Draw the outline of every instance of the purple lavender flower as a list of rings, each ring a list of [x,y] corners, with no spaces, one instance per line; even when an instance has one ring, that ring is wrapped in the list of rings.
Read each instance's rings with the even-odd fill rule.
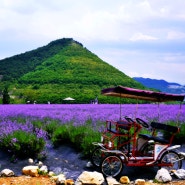
[[[70,124],[72,123],[74,127],[88,124],[92,124],[93,128],[97,127],[103,124],[107,120],[116,120],[120,119],[120,108],[121,106],[121,116],[124,120],[124,116],[128,116],[134,119],[138,117],[148,122],[155,121],[163,122],[167,122],[171,121],[177,123],[185,123],[185,105],[182,105],[180,110],[179,105],[170,105],[162,104],[158,106],[157,104],[140,104],[136,105],[132,104],[125,104],[121,105],[117,104],[71,104],[63,104],[59,105],[54,104],[49,105],[39,104],[34,105],[28,104],[30,105],[0,105],[1,118],[0,119],[0,127],[1,135],[4,134],[6,135],[16,130],[23,130],[27,132],[33,132],[33,121],[38,120],[45,121],[45,125],[50,123],[49,119],[50,120],[58,120],[62,124]],[[38,134],[38,137],[46,138],[45,132],[40,130]],[[24,119],[25,121],[21,123],[17,122],[18,118]]]
[[[12,140],[12,143],[16,143],[17,142],[17,138],[12,138],[11,142]]]

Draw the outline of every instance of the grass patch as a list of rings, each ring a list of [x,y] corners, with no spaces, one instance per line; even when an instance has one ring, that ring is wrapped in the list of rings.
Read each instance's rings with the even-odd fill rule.
[[[76,127],[71,124],[65,124],[60,126],[55,130],[51,139],[52,142],[56,147],[62,144],[63,143],[71,143],[77,150],[81,151],[84,156],[89,156],[92,151],[92,142],[99,141],[100,141],[101,132],[95,131],[90,127],[85,125],[80,126],[76,126]]]
[[[42,138],[37,138],[35,134],[28,133],[24,131],[18,130],[1,138],[0,147],[2,149],[9,152],[13,157],[12,160],[14,160],[13,158],[17,158],[17,157],[21,158],[30,157],[35,157],[44,149],[45,143],[44,139]]]

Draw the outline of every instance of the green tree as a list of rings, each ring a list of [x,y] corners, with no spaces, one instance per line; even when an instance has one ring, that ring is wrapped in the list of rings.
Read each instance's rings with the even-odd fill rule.
[[[10,102],[10,97],[8,92],[8,88],[7,85],[4,89],[2,95],[3,93],[3,99],[2,103],[5,104],[9,104]]]

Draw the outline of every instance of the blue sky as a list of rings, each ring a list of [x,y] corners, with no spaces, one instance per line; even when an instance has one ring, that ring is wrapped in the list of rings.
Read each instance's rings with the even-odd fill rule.
[[[34,49],[45,45],[54,40],[62,38],[72,38],[81,43],[89,50],[97,55],[106,62],[112,65],[130,77],[143,77],[157,79],[163,79],[169,82],[176,82],[185,85],[185,13],[184,9],[185,5],[185,0],[105,0],[21,0],[0,0],[0,59],[2,59]]]

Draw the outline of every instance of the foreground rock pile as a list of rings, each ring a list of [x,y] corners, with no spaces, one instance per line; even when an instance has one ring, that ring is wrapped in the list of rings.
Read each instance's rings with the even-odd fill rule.
[[[104,178],[104,176],[100,173],[96,171],[92,172],[87,171],[83,171],[75,181],[72,179],[66,179],[65,174],[62,173],[57,175],[53,172],[48,170],[48,167],[41,162],[37,163],[39,164],[34,164],[32,159],[27,160],[31,163],[27,166],[23,167],[22,172],[23,175],[33,177],[46,176],[50,178],[52,182],[54,182],[58,185],[62,184],[63,185],[82,185],[86,184],[97,185],[105,184],[112,185],[124,184],[131,185],[150,185],[155,184],[154,181],[160,183],[165,183],[172,182],[172,176],[176,176],[176,178],[181,179],[185,179],[185,170],[183,169],[171,172],[171,174],[165,169],[163,168],[159,170],[158,171],[155,177],[155,180],[146,181],[143,179],[138,179],[134,181],[130,181],[129,177],[125,176],[123,176],[118,180],[114,179],[116,178],[110,177]],[[0,172],[0,177],[14,177],[15,175],[13,171],[9,169],[5,169]]]

